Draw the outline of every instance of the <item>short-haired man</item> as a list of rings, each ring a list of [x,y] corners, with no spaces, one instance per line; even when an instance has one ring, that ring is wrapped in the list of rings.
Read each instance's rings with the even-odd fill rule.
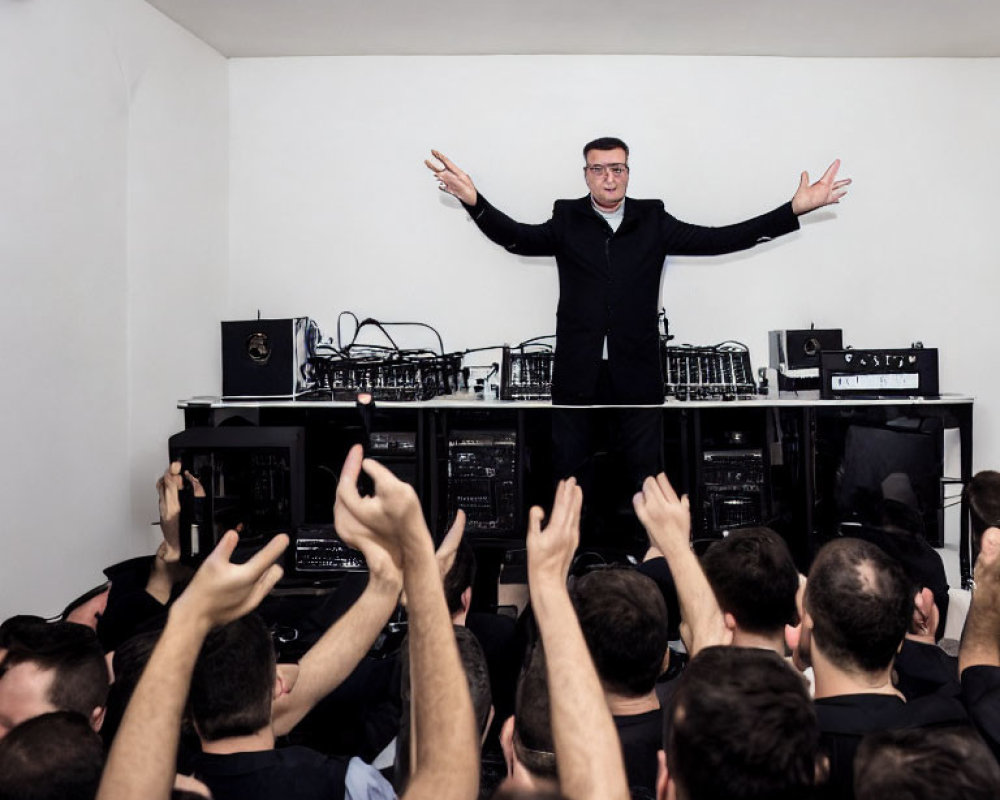
[[[668,645],[668,623],[666,606],[659,588],[651,578],[629,568],[614,568],[591,572],[579,578],[572,587],[571,594],[579,621],[619,735],[630,791],[650,797],[655,792],[657,769],[657,752],[661,746],[663,725],[662,711],[655,689],[657,678],[665,671]]]
[[[554,256],[560,276],[552,402],[562,405],[620,404],[661,405],[664,398],[657,325],[661,275],[667,255],[714,255],[739,251],[800,228],[797,216],[838,201],[846,192],[847,180],[836,180],[839,162],[835,161],[819,181],[810,185],[805,172],[791,201],[764,215],[735,225],[715,228],[685,224],[666,212],[660,200],[638,200],[626,197],[630,174],[628,145],[617,137],[600,137],[583,147],[583,173],[589,194],[579,199],[555,201],[551,219],[539,225],[520,224],[498,210],[483,197],[469,176],[437,150],[426,164],[433,172],[441,190],[458,198],[481,231],[492,241],[519,256]],[[650,411],[617,414],[617,446],[625,453],[631,482],[637,490],[645,477],[662,469],[661,415]],[[552,413],[552,429],[556,478],[582,474],[586,493],[593,454],[594,419],[577,410]]]
[[[44,713],[60,710],[74,711],[84,716],[95,731],[99,730],[103,721],[110,680],[105,657],[93,630],[82,625],[58,622],[42,623],[24,628],[18,632],[19,640],[11,642],[0,666],[0,738],[21,722]]]
[[[530,654],[518,682],[515,697],[515,713],[505,721],[501,733],[501,742],[509,774],[500,787],[528,791],[547,791],[559,793],[559,779],[551,723],[551,712],[544,654],[541,645],[536,645]]]
[[[853,763],[860,738],[867,733],[904,727],[947,724],[968,724],[964,710],[954,698],[930,695],[907,704],[893,686],[891,678],[894,656],[900,647],[913,614],[912,586],[901,565],[872,543],[844,537],[827,543],[818,553],[811,568],[805,590],[801,636],[798,643],[799,661],[813,665],[815,681],[815,700],[820,729],[831,760],[831,774],[827,789],[830,797],[852,797]]]
[[[908,800],[933,797],[937,800],[994,800],[1000,796],[1000,767],[982,740],[971,728],[909,729],[887,731],[867,736],[862,740],[856,756],[854,786],[857,800]]]
[[[735,530],[707,550],[701,561],[702,567],[723,612],[726,627],[733,632],[733,645],[771,649],[782,656],[785,651],[785,626],[797,624],[795,599],[799,584],[799,574],[787,545],[781,537],[769,528],[756,527]]]
[[[0,799],[9,800],[93,800],[98,788],[104,763],[104,748],[101,740],[85,717],[73,711],[53,711],[32,718],[15,727],[0,743]]]
[[[804,681],[780,656],[763,649],[711,645],[694,657],[680,678],[665,736],[665,753],[658,786],[658,800],[674,797],[683,800],[712,800],[725,797],[746,800],[794,800],[812,796],[813,788],[824,772],[815,713]]]

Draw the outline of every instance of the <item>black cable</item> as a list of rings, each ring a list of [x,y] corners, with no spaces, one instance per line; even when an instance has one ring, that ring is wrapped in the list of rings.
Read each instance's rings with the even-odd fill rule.
[[[438,340],[441,355],[445,354],[442,337],[436,328],[426,323],[405,321],[403,322],[383,322],[379,325],[392,326],[416,326],[426,328],[430,330],[434,333]]]
[[[355,320],[355,331],[354,338],[356,338],[359,325],[358,317],[352,311],[341,311],[337,318],[337,347],[339,351],[343,352],[343,346],[340,327],[342,316],[349,315]]]

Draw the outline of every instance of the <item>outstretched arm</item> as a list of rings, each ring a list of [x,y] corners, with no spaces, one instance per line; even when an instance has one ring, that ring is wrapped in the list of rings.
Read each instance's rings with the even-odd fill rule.
[[[477,190],[470,177],[439,151],[431,150],[433,160],[429,159],[423,163],[434,173],[440,190],[452,195],[461,201],[477,226],[490,240],[512,253],[525,256],[550,256],[555,254],[555,245],[550,222],[537,225],[521,223],[509,217],[490,204]]]
[[[642,491],[632,499],[638,517],[655,545],[664,555],[675,581],[682,619],[691,632],[691,640],[688,644],[692,658],[704,647],[731,643],[731,634],[726,628],[722,612],[698,560],[690,546],[690,509],[687,495],[679,498],[663,472],[654,478],[650,476],[644,481]]]
[[[347,539],[357,536],[369,537],[401,563],[408,604],[413,720],[417,749],[415,770],[404,797],[413,800],[466,800],[477,795],[479,771],[478,741],[472,705],[445,599],[432,539],[427,528],[418,499],[412,487],[396,478],[388,469],[371,460],[363,460],[362,468],[374,481],[375,495],[361,498],[354,482],[342,481],[338,489],[338,505],[344,513],[337,519],[338,531]],[[360,457],[360,448],[354,449],[349,457]]]
[[[165,800],[170,797],[174,781],[181,720],[195,663],[204,640],[211,629],[241,617],[255,608],[281,577],[282,571],[275,563],[289,543],[284,534],[275,537],[245,564],[232,564],[229,560],[239,539],[235,531],[229,531],[223,537],[170,610],[167,623],[128,705],[105,766],[97,800]]]
[[[628,798],[629,794],[618,735],[599,680],[566,587],[567,575],[578,543],[582,491],[573,478],[559,483],[548,524],[542,529],[543,510],[536,506],[531,509],[527,539],[529,591],[545,654],[553,736],[561,791],[568,800],[609,800]]]
[[[845,179],[837,180],[837,173],[840,167],[840,160],[836,159],[827,169],[821,178],[810,185],[808,172],[801,172],[800,183],[792,199],[792,211],[797,215],[802,215],[824,206],[837,203],[847,192],[846,187],[851,184],[851,179]]]
[[[402,575],[399,554],[388,550],[362,526],[349,516],[340,497],[341,491],[338,486],[338,498],[333,509],[336,531],[346,543],[363,553],[369,570],[368,584],[361,596],[351,607],[309,650],[300,660],[297,678],[291,691],[278,697],[272,705],[272,722],[276,736],[285,735],[323,698],[343,682],[362,660],[395,610],[402,586]],[[362,452],[359,446],[349,452],[341,473],[340,485],[356,486],[361,470]]]

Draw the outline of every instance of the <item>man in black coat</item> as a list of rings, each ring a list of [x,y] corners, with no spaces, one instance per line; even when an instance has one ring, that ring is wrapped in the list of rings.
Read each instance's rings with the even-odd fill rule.
[[[560,286],[552,399],[556,405],[661,405],[664,398],[657,326],[660,276],[667,255],[716,255],[742,250],[799,228],[797,216],[840,200],[850,180],[836,180],[839,161],[833,162],[821,179],[811,185],[805,172],[791,201],[766,214],[734,225],[715,228],[682,223],[665,211],[662,201],[626,198],[629,173],[627,145],[619,139],[605,136],[584,146],[584,174],[590,194],[577,200],[556,200],[551,219],[537,226],[516,222],[491,205],[477,190],[471,178],[440,152],[431,150],[435,161],[426,161],[441,189],[460,200],[483,234],[512,253],[527,256],[555,256]],[[662,471],[660,412],[619,413],[617,437],[636,490],[646,476]],[[585,473],[593,452],[592,416],[578,413],[553,414],[553,432],[556,478]]]

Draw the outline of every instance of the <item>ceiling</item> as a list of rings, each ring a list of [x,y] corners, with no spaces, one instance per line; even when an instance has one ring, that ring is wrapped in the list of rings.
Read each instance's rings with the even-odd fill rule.
[[[347,55],[588,54],[753,55],[823,57],[1000,57],[1000,2],[996,0],[619,0],[615,3],[594,0],[302,0],[146,0],[227,57]]]

